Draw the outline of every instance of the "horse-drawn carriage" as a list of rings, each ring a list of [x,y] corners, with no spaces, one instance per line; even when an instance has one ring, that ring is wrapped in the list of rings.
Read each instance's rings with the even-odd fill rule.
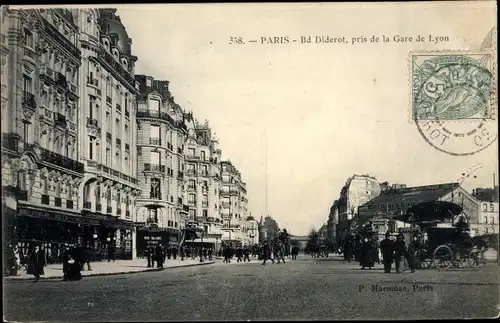
[[[476,237],[472,238],[469,233],[469,223],[467,216],[459,205],[450,202],[438,201],[431,201],[418,204],[408,209],[406,215],[395,217],[395,219],[415,224],[418,228],[414,232],[412,242],[415,248],[415,262],[416,268],[422,269],[429,268],[434,265],[441,270],[446,270],[452,266],[459,267],[463,267],[467,265],[474,268],[485,266],[486,262],[483,255],[487,248],[486,242],[480,237]],[[451,223],[451,227],[437,227],[437,223],[443,223],[445,222]]]

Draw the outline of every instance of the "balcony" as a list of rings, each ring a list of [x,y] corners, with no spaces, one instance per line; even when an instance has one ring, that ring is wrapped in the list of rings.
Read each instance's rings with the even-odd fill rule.
[[[40,69],[40,77],[43,78],[47,78],[51,80],[54,80],[54,71],[47,66],[41,66]]]
[[[196,204],[196,200],[190,200],[192,201],[188,201],[188,205],[191,206],[196,206],[197,202]]]
[[[183,205],[182,211],[187,212],[189,212],[189,206],[187,205]]]
[[[150,192],[150,199],[159,200],[163,199],[162,198],[162,194],[157,192]]]
[[[106,103],[110,105],[112,105],[112,101],[111,97],[107,96],[106,97]]]
[[[196,187],[191,185],[188,185],[187,188],[189,190],[196,190]]]
[[[98,203],[96,203],[96,212],[101,212],[102,210],[102,204]]]
[[[135,78],[131,75],[129,71],[124,68],[121,63],[118,62],[113,55],[106,51],[104,51],[101,55],[97,56],[97,60],[112,68],[114,73],[116,73],[128,82],[130,85],[135,86]]]
[[[144,166],[144,171],[157,172],[164,173],[165,171],[165,165],[161,165],[155,164],[145,163]]]
[[[59,72],[57,72],[56,75],[56,80],[55,78],[56,86],[57,86],[64,90],[66,90],[69,88],[68,83],[66,77],[66,76]]]
[[[92,206],[92,203],[88,201],[84,201],[83,206],[84,209],[90,210]]]
[[[161,139],[159,138],[149,138],[149,143],[150,145],[161,146]]]
[[[136,117],[139,118],[150,118],[159,119],[168,122],[173,125],[175,125],[176,124],[174,120],[168,113],[155,110],[143,110],[141,111],[137,111]]]
[[[87,124],[85,125],[90,126],[95,128],[99,128],[98,124],[98,120],[96,119],[92,119],[94,118],[87,117]]]
[[[185,159],[188,160],[201,160],[201,157],[200,156],[190,155],[185,155]]]
[[[74,160],[59,154],[40,147],[42,161],[51,164],[70,170],[74,171],[78,173],[84,173],[84,164]]]
[[[55,125],[60,127],[65,128],[67,127],[67,123],[66,116],[60,113],[55,113]]]
[[[107,206],[106,210],[107,214],[112,214],[112,207],[111,206]]]
[[[44,18],[40,17],[43,21],[42,26],[44,26],[45,32],[56,41],[56,43],[60,44],[76,58],[80,61],[81,59],[81,51],[70,41],[64,36],[50,23]]]
[[[27,91],[24,91],[23,96],[22,104],[23,108],[27,108],[32,110],[36,109],[36,106],[35,95]]]
[[[97,87],[98,87],[99,84],[98,79],[88,76],[87,77],[87,85],[91,85]]]
[[[99,170],[103,169],[102,170],[103,172],[113,176],[124,180],[135,184],[138,184],[139,182],[138,180],[134,178],[120,172],[116,170],[114,170],[108,167],[101,164],[97,164],[96,167]]]

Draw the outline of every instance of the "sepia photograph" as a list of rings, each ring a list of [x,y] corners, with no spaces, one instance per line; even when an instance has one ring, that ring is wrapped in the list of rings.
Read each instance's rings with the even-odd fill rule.
[[[491,1],[409,1],[405,2],[363,2],[31,5],[1,5],[1,170],[2,202],[3,316],[4,322],[95,322],[493,319],[500,314],[497,2]]]

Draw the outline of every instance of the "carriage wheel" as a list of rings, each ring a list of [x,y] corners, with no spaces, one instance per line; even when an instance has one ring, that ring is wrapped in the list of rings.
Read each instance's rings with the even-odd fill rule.
[[[415,265],[417,269],[425,269],[429,268],[432,264],[432,258],[428,257],[427,252],[425,249],[420,249],[422,250],[417,250],[414,255],[415,259]]]
[[[483,256],[483,253],[477,248],[473,248],[471,251],[467,260],[470,267],[474,268],[485,267],[486,265],[486,261]]]
[[[442,246],[437,247],[434,252],[433,258],[437,268],[440,270],[446,270],[452,266],[453,262],[453,255],[452,251],[449,247],[445,245],[440,245]]]

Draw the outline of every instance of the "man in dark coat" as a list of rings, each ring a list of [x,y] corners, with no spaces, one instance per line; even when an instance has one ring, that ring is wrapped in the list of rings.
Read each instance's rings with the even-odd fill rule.
[[[354,239],[353,235],[349,232],[347,232],[344,242],[343,250],[344,256],[344,260],[346,260],[350,262],[352,258],[352,256],[354,245]]]
[[[381,251],[383,260],[384,268],[384,273],[390,273],[391,269],[392,263],[394,260],[394,241],[390,239],[390,234],[388,231],[385,235],[385,239],[381,241],[380,246]]]
[[[163,263],[164,257],[163,246],[159,245],[157,245],[155,249],[155,256],[157,264],[157,268],[163,268]]]
[[[239,246],[236,250],[237,263],[238,262],[242,262],[243,253],[243,249],[240,247]]]
[[[41,275],[44,275],[44,268],[46,264],[45,257],[45,251],[38,246],[35,246],[35,248],[31,256],[31,264],[33,272],[33,274],[35,277],[35,282],[38,281]]]
[[[246,261],[250,262],[250,252],[251,252],[249,248],[247,247],[249,246],[245,246],[243,249],[243,253],[244,259],[243,257],[243,262],[247,262]]]
[[[261,264],[265,265],[267,260],[271,260],[274,265],[275,262],[271,255],[271,249],[268,243],[265,240],[263,247],[263,263]]]
[[[360,259],[360,264],[362,267],[364,270],[367,266],[370,270],[372,266],[373,268],[373,257],[372,253],[373,249],[372,242],[367,238],[365,238],[362,243],[360,249],[360,254],[361,252]]]
[[[68,264],[69,258],[69,249],[67,244],[66,244],[62,246],[62,255],[63,273],[63,280],[66,281],[69,268],[69,262]]]
[[[230,263],[231,261],[231,249],[229,245],[226,245],[223,250],[223,254],[224,258],[223,263]]]
[[[394,244],[394,258],[396,270],[397,273],[400,273],[400,268],[401,260],[404,259],[404,258],[407,253],[407,252],[404,239],[404,235],[400,232],[397,237],[397,239]]]

